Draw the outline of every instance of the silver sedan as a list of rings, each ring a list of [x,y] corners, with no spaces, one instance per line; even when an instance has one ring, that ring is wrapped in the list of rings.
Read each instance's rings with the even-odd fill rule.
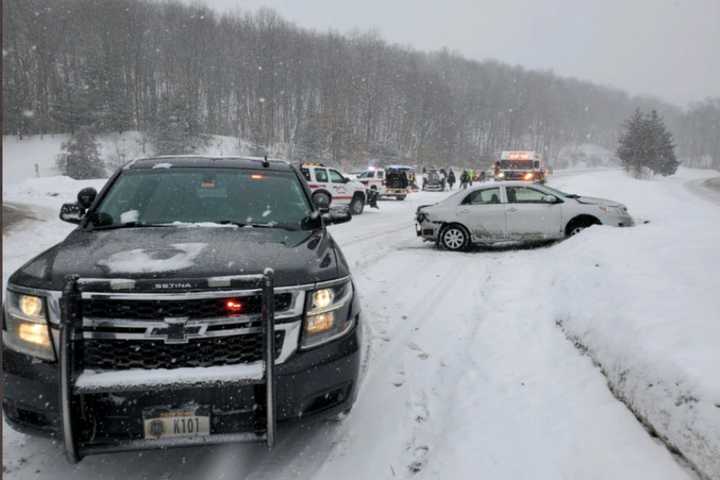
[[[501,243],[530,243],[555,240],[574,235],[593,225],[608,225],[621,227],[632,226],[634,222],[625,205],[609,200],[569,194],[543,185],[508,181],[481,184],[471,189],[461,191],[436,204],[419,207],[416,214],[416,227],[417,235],[427,241],[433,241],[450,250],[462,250],[473,244],[489,245]]]

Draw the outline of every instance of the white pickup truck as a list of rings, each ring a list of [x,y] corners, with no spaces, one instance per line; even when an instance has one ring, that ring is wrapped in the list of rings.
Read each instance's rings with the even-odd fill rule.
[[[327,167],[321,164],[311,163],[301,165],[301,171],[313,193],[313,200],[320,196],[324,196],[327,201],[321,203],[334,206],[341,205],[347,205],[352,215],[362,214],[366,204],[376,207],[374,195],[369,194],[363,184],[344,175],[336,169]]]

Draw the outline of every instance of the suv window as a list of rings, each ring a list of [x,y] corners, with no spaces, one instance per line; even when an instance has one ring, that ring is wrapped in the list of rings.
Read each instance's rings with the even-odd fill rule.
[[[501,204],[500,187],[478,190],[471,193],[463,200],[462,204],[467,205],[474,205],[497,204]]]
[[[318,182],[324,183],[328,182],[327,170],[319,168],[315,168],[314,170],[317,183]]]
[[[330,179],[332,183],[345,183],[344,177],[338,172],[335,170],[330,169],[329,172]]]
[[[506,191],[509,203],[544,203],[542,199],[546,195],[545,193],[535,189],[527,187],[506,187]]]
[[[303,175],[305,179],[309,182],[311,181],[311,177],[310,174],[309,169],[305,168],[301,168],[302,175]]]
[[[168,170],[148,169],[126,171],[116,180],[95,212],[95,225],[103,226],[134,222],[141,224],[159,224],[217,222],[274,225],[290,228],[300,228],[303,220],[313,211],[300,181],[294,172],[285,172],[228,168],[173,168]]]

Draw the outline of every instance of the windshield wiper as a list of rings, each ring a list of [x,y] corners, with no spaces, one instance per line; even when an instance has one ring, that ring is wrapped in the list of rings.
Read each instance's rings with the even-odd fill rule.
[[[96,225],[92,224],[92,230],[108,230],[126,228],[134,228],[157,227],[169,227],[173,225],[165,224],[149,224],[138,222],[127,222],[123,223],[106,225]]]
[[[261,224],[263,223],[245,223],[228,220],[223,220],[217,221],[211,223],[216,223],[222,225],[234,225],[238,227],[261,228],[275,228],[289,230],[298,230],[295,227],[287,224],[269,223]]]
[[[575,194],[566,194],[565,197],[573,199],[576,199],[580,197],[579,195]]]

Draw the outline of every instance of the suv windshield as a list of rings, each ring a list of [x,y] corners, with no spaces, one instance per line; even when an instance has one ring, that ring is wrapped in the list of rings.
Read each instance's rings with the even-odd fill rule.
[[[312,209],[299,181],[293,173],[259,170],[203,168],[172,168],[174,169],[127,170],[114,183],[93,216],[95,226],[111,226],[127,224],[139,225],[163,225],[181,223],[227,223],[232,224],[274,226],[289,228],[300,228],[302,220],[310,214]]]

